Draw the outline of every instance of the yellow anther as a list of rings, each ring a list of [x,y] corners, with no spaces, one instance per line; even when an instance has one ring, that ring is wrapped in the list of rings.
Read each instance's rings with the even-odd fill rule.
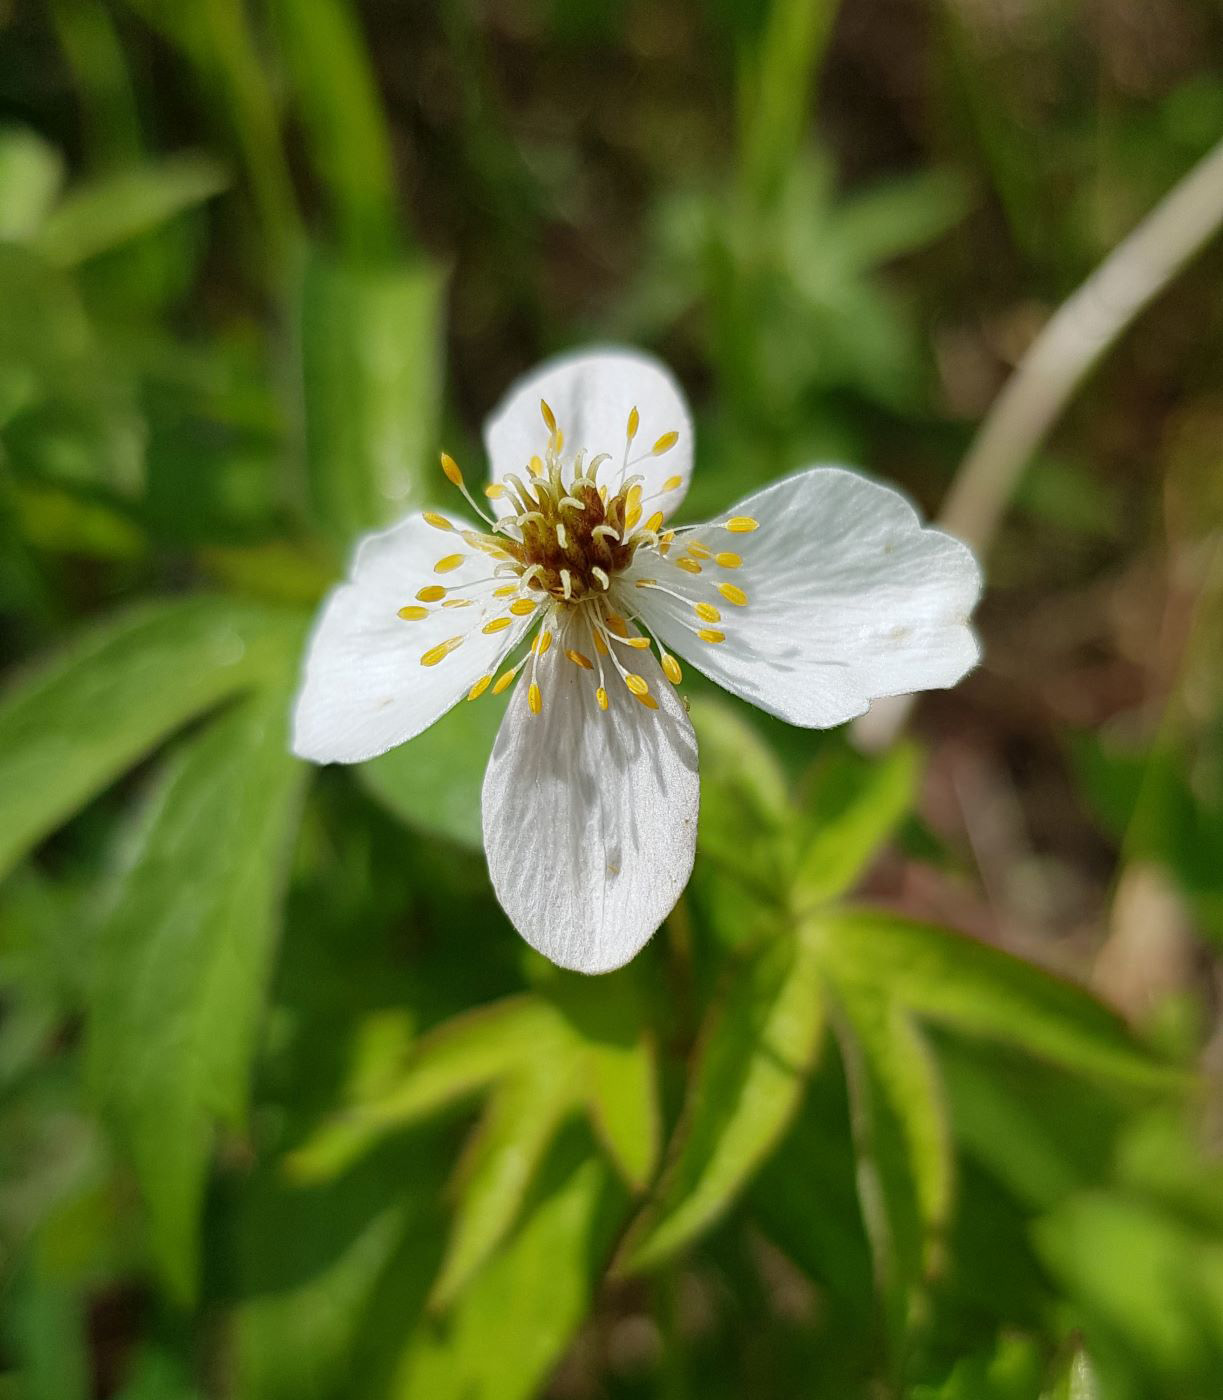
[[[518,673],[517,667],[505,672],[497,679],[492,688],[492,693],[496,695],[501,693],[511,685],[516,678]]]
[[[425,618],[428,614],[429,610],[422,606],[410,606],[400,607],[397,613],[398,617],[404,620],[419,620]]]
[[[643,694],[638,694],[634,691],[634,698],[646,708],[652,710],[657,710],[658,706],[657,702],[652,695],[647,692]]]
[[[675,531],[665,531],[660,537],[659,542],[659,551],[665,558],[675,538]]]
[[[567,649],[565,652],[566,657],[576,665],[586,670],[593,670],[593,662],[582,653],[574,649]]]
[[[505,494],[505,486],[497,482],[487,484],[484,488],[484,494],[490,499],[501,499]]]
[[[666,653],[661,660],[662,669],[667,679],[674,685],[679,685],[682,681],[682,671],[678,661],[672,656]]]
[[[442,557],[434,566],[434,571],[440,574],[448,573],[458,568],[463,562],[466,556],[460,553],[456,553]]]
[[[605,506],[608,498],[608,490],[606,485],[599,485],[598,492],[601,501]]]
[[[565,439],[563,431],[558,428],[552,436],[552,445],[554,450],[558,453],[563,449]]]
[[[425,666],[433,666],[437,664],[458,647],[462,643],[463,637],[453,637],[425,652],[421,658],[421,664]]]
[[[529,709],[533,715],[540,715],[542,708],[542,696],[540,688],[538,684],[533,682],[529,687],[528,696]]]
[[[644,678],[637,674],[633,673],[626,673],[624,677],[625,684],[632,693],[639,696],[644,695],[648,693],[648,685]]]
[[[519,584],[515,583],[505,585],[501,586],[494,590],[492,596],[498,598],[503,598],[515,595],[518,591]]]
[[[629,442],[633,441],[638,431],[640,422],[640,417],[638,409],[635,405],[629,412],[626,429],[626,437]]]
[[[556,434],[557,430],[557,421],[552,409],[546,401],[541,398],[540,403],[540,408],[543,419],[550,433]]]
[[[724,582],[718,585],[718,590],[726,600],[738,606],[743,606],[747,604],[748,600],[747,594],[740,588],[732,584]]]
[[[606,711],[608,708],[608,695],[606,689],[601,686],[596,691],[596,700],[601,710]]]
[[[624,618],[618,614],[614,613],[608,613],[605,620],[605,624],[608,630],[612,632],[617,636],[623,638],[628,635],[626,622]]]
[[[657,511],[648,518],[644,527],[646,531],[652,532],[656,532],[663,523],[664,516],[662,511]]]
[[[741,555],[731,552],[720,552],[715,555],[715,561],[721,568],[732,569],[739,568],[742,563]]]
[[[543,656],[548,650],[552,643],[552,631],[545,629],[540,631],[531,647],[538,656]]]
[[[643,489],[640,483],[632,485],[625,496],[626,504],[629,508],[640,505],[643,497]]]
[[[674,430],[664,434],[658,438],[652,449],[652,455],[656,456],[663,455],[673,447],[678,440],[679,432]]]
[[[608,655],[608,646],[601,633],[596,632],[594,635],[594,642],[597,653],[604,656]]]
[[[713,557],[712,552],[703,544],[694,540],[686,546],[686,553],[692,557],[701,560],[706,560]]]
[[[451,598],[442,603],[443,608],[452,609],[469,607],[474,605],[473,600],[466,598]]]
[[[483,626],[481,630],[486,634],[493,634],[498,633],[507,629],[512,625],[512,619],[508,617],[498,617],[490,621]]]
[[[445,596],[447,591],[446,588],[440,585],[430,585],[420,589],[415,596],[420,602],[436,602]]]
[[[693,574],[700,574],[702,571],[702,566],[696,560],[686,557],[681,557],[674,561],[676,566],[686,572]]]
[[[699,602],[694,605],[694,610],[700,619],[707,622],[719,622],[721,617],[719,610],[711,604],[706,602]]]
[[[759,522],[750,517],[738,516],[732,518],[725,523],[725,528],[731,533],[748,533],[754,531],[758,528]]]
[[[526,616],[534,611],[537,605],[533,600],[525,598],[520,598],[511,603],[509,610],[512,615],[519,616]]]
[[[492,673],[483,676],[476,681],[469,691],[467,697],[469,701],[473,701],[479,698],[485,691],[493,680]]]
[[[635,581],[635,586],[639,588],[645,588],[652,587],[657,585],[657,580],[652,578],[643,578]]]
[[[448,454],[443,452],[441,456],[441,463],[443,471],[449,481],[458,488],[463,486],[463,478],[461,470],[455,459]]]
[[[423,519],[429,524],[435,528],[445,531],[449,531],[454,529],[452,523],[438,513],[432,512],[423,512]]]
[[[528,469],[531,476],[537,478],[542,476],[544,469],[542,459],[537,455],[533,455],[530,459],[528,465]]]
[[[661,492],[669,492],[679,488],[683,482],[682,476],[678,475],[674,475],[666,479],[661,488]]]
[[[642,650],[649,649],[651,643],[648,637],[637,636],[627,639],[627,645],[633,649]]]
[[[701,640],[711,644],[717,644],[725,641],[725,636],[723,632],[711,629],[700,629],[697,634]]]
[[[629,508],[626,514],[625,523],[626,529],[633,529],[640,520],[643,512],[641,505],[636,505]]]

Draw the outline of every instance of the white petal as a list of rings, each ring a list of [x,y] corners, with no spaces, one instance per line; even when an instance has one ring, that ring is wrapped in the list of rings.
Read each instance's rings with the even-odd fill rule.
[[[954,685],[979,659],[978,643],[968,621],[981,592],[981,573],[969,548],[948,534],[923,526],[913,506],[898,492],[854,472],[823,466],[802,471],[751,496],[728,511],[725,518],[748,517],[760,523],[751,533],[733,533],[715,524],[678,536],[666,562],[653,552],[639,551],[632,574],[650,575],[684,595],[685,602],[647,587],[633,591],[643,620],[666,643],[723,686],[793,724],[824,729],[863,714],[874,698]],[[741,556],[741,568],[721,568],[714,558],[700,559],[700,574],[685,573],[673,566],[693,542],[716,554],[724,551]],[[704,601],[718,608],[722,620],[702,623],[694,614],[693,603]],[[718,593],[720,584],[742,589],[749,601],[741,607]],[[723,643],[703,643],[694,632],[710,626],[726,635]]]
[[[442,716],[482,676],[491,672],[533,619],[516,617],[511,628],[488,635],[481,631],[484,622],[506,613],[506,600],[490,596],[505,580],[492,579],[493,564],[487,557],[472,550],[454,533],[439,531],[415,514],[387,531],[368,536],[360,543],[351,572],[351,581],[336,588],[326,602],[309,641],[304,678],[295,704],[293,748],[299,756],[318,762],[363,762],[413,737]],[[418,589],[441,583],[457,597],[474,599],[471,607],[444,608],[434,603],[423,620],[403,620],[397,615],[399,607],[415,605]],[[463,637],[460,647],[433,666],[422,665],[422,654],[453,637]],[[461,566],[440,576],[433,565],[454,552],[465,556]],[[458,529],[468,528],[463,521],[453,520]],[[461,586],[488,579],[478,587]]]
[[[492,481],[498,482],[511,472],[527,480],[530,457],[544,455],[549,434],[541,414],[540,399],[547,401],[564,436],[563,455],[568,462],[578,450],[585,450],[587,462],[598,453],[609,453],[612,459],[601,467],[598,480],[615,492],[626,473],[643,477],[644,518],[660,509],[667,518],[684,498],[692,468],[693,428],[684,397],[670,372],[656,359],[628,348],[609,348],[554,358],[513,385],[484,427]],[[626,454],[626,430],[630,412],[636,407],[640,424]],[[651,455],[654,445],[671,432],[679,434],[674,446],[656,456]],[[510,511],[509,504],[504,497],[495,503],[500,514]],[[676,477],[679,483],[663,491],[664,486]]]
[[[499,733],[483,788],[484,841],[491,876],[498,899],[523,938],[557,965],[588,973],[610,971],[632,958],[671,910],[690,876],[694,855],[699,797],[696,740],[685,711],[651,653],[634,651],[632,664],[658,702],[657,711],[642,707],[604,660],[610,709],[600,712],[596,702],[597,673],[580,669],[563,655],[567,645],[593,655],[591,645],[560,636],[538,663],[536,678],[542,693],[542,713],[533,715],[528,705],[529,669],[522,676]]]

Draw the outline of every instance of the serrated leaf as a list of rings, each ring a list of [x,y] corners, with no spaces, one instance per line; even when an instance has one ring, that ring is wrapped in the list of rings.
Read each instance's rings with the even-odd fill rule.
[[[199,1214],[217,1122],[237,1128],[244,1113],[249,1074],[278,925],[278,899],[305,769],[287,750],[287,695],[272,687],[226,711],[176,753],[112,912],[101,930],[87,1022],[87,1060],[91,1090],[134,1166],[149,1215],[151,1245],[156,1262],[178,1298],[190,1299],[196,1286]]]
[[[872,761],[847,753],[833,755],[817,772],[809,807],[809,821],[814,833],[806,842],[795,879],[795,904],[800,909],[829,900],[851,888],[869,862],[913,804],[920,767],[915,747],[900,744],[880,760]]]
[[[862,1215],[872,1244],[877,1283],[898,1349],[918,1319],[922,1295],[939,1264],[942,1238],[951,1208],[953,1159],[942,1089],[930,1052],[907,1012],[883,990],[855,985],[836,988],[841,1015],[836,1021],[849,1088]]]
[[[919,1014],[979,1035],[1004,1041],[1079,1071],[1110,1075],[1139,1083],[1172,1085],[1178,1076],[1158,1063],[1133,1040],[1120,1018],[1084,990],[1006,952],[947,930],[878,912],[847,910],[819,916],[820,957],[841,982],[889,986],[899,1000]]]
[[[568,1034],[554,1009],[536,997],[510,998],[451,1019],[421,1039],[403,1073],[387,1092],[353,1106],[323,1127],[286,1160],[286,1169],[296,1181],[322,1181],[338,1175],[385,1134],[428,1116],[485,1088],[539,1054],[562,1053],[560,1046],[568,1043]]]
[[[683,1247],[723,1213],[777,1143],[795,1112],[818,1048],[823,1024],[823,1002],[812,951],[804,939],[778,936],[734,969],[721,1002],[712,1010],[703,1031],[684,1106],[657,1192],[631,1227],[620,1254],[620,1269],[633,1272],[657,1265]]]
[[[298,646],[304,625],[301,615],[217,598],[152,603],[85,630],[63,654],[15,682],[0,701],[0,875],[85,802],[179,726],[221,700],[283,670]]]
[[[509,697],[484,696],[476,703],[461,702],[422,734],[378,758],[358,766],[355,772],[366,789],[409,825],[428,834],[441,835],[474,849],[483,849],[481,794],[485,770]]]
[[[540,1046],[533,1061],[495,1086],[474,1137],[468,1141],[459,1169],[459,1197],[441,1269],[431,1293],[430,1304],[437,1309],[449,1306],[510,1231],[561,1121],[579,1098],[575,1061],[550,1053],[551,1047]]]
[[[619,1216],[619,1196],[612,1173],[601,1159],[588,1153],[575,1163],[558,1150],[519,1228],[467,1288],[453,1310],[441,1319],[423,1322],[412,1335],[390,1394],[397,1400],[472,1400],[528,1400],[540,1387],[587,1313],[604,1254]]]
[[[398,519],[425,499],[425,463],[434,459],[440,399],[440,348],[443,278],[431,264],[420,262],[373,265],[342,260],[315,248],[305,258],[298,291],[298,326],[304,442],[310,506],[314,522],[344,551],[359,534]]]
[[[37,237],[36,247],[49,262],[60,267],[72,267],[157,229],[176,216],[217,196],[228,184],[228,173],[216,160],[200,154],[182,154],[141,168],[137,166],[74,188],[50,214]]]

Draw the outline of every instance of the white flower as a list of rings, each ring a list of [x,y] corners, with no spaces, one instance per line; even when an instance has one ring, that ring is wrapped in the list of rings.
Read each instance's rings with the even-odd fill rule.
[[[796,725],[830,728],[865,712],[873,698],[953,685],[975,664],[979,651],[968,619],[980,592],[979,568],[966,545],[922,523],[901,494],[833,465],[809,468],[759,491],[713,522],[671,529],[666,522],[683,499],[692,466],[693,426],[676,382],[658,362],[630,350],[607,350],[554,360],[513,389],[485,428],[492,478],[485,491],[496,517],[478,530],[456,516],[425,512],[360,542],[349,581],[333,591],[314,630],[294,719],[294,750],[317,762],[361,762],[416,736],[462,699],[502,690],[524,673],[500,728],[482,789],[484,838],[491,877],[500,902],[526,941],[563,967],[594,973],[616,968],[632,958],[672,908],[692,872],[698,811],[697,743],[677,687],[681,657],[736,694]],[[443,456],[445,472],[480,515],[455,462]]]

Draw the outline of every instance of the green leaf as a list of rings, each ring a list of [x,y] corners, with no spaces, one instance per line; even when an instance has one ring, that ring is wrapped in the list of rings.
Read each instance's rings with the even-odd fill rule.
[[[578,1099],[577,1062],[545,1044],[536,1047],[534,1058],[521,1070],[499,1083],[492,1093],[476,1133],[468,1143],[459,1167],[459,1197],[442,1267],[431,1294],[430,1304],[438,1309],[449,1306],[509,1232],[561,1122]]]
[[[472,1400],[524,1400],[537,1394],[588,1311],[603,1257],[621,1211],[613,1177],[601,1159],[588,1153],[575,1164],[557,1152],[518,1230],[466,1289],[455,1308],[442,1319],[423,1322],[410,1337],[391,1395],[399,1400]]]
[[[929,1049],[906,1011],[885,993],[859,984],[837,988],[843,1020],[836,1020],[850,1093],[862,1215],[872,1244],[877,1282],[896,1343],[901,1344],[920,1319],[923,1294],[941,1260],[941,1243],[951,1210],[953,1158],[941,1086]]]
[[[71,268],[160,228],[178,215],[209,200],[222,191],[229,181],[225,169],[210,157],[186,153],[142,168],[132,168],[78,187],[64,198],[46,221],[37,239],[37,248],[53,265]]]
[[[397,519],[426,498],[424,468],[436,453],[440,390],[440,338],[443,280],[433,265],[419,262],[372,266],[344,261],[315,248],[307,254],[298,291],[302,407],[309,500],[314,521],[345,551],[358,534]]]
[[[33,239],[44,225],[62,185],[64,172],[63,159],[57,150],[32,130],[17,125],[0,129],[0,241],[25,242]]]
[[[1112,1076],[1153,1086],[1178,1082],[1174,1072],[1157,1064],[1132,1038],[1119,1018],[1085,991],[1001,950],[940,928],[861,909],[820,915],[816,923],[821,959],[841,984],[888,985],[900,1001],[921,1015],[978,1035],[1004,1041],[1076,1070]]]
[[[399,242],[394,173],[390,140],[365,45],[350,0],[273,0],[270,9],[308,139],[308,148],[325,194],[332,203],[341,243],[353,256],[388,255]]]
[[[877,851],[912,806],[919,774],[919,757],[913,746],[899,745],[878,761],[869,761],[847,752],[834,754],[818,770],[810,805],[810,825],[815,831],[806,844],[795,879],[795,903],[800,909],[831,899],[850,889]]]
[[[571,1048],[568,1035],[554,1008],[535,997],[511,998],[451,1019],[420,1040],[403,1075],[384,1093],[353,1106],[327,1124],[288,1159],[287,1168],[296,1181],[322,1181],[339,1174],[383,1136],[477,1093],[538,1055]]]
[[[684,1106],[657,1192],[631,1227],[620,1254],[620,1268],[632,1272],[656,1266],[687,1244],[720,1216],[777,1144],[793,1116],[818,1049],[823,1023],[822,999],[811,948],[804,938],[776,937],[734,969],[722,1001],[712,1010],[703,1031]]]
[[[396,815],[412,827],[430,835],[441,835],[473,849],[483,849],[481,797],[484,774],[500,723],[510,696],[485,696],[476,703],[462,701],[422,734],[376,759],[358,766],[356,772],[363,786]]]
[[[299,644],[304,625],[300,614],[207,597],[150,604],[85,630],[61,656],[13,684],[0,700],[0,875],[94,795],[178,727],[226,697],[283,672]]]
[[[249,1073],[277,931],[278,901],[305,768],[288,753],[287,696],[275,687],[224,712],[175,754],[168,777],[148,816],[143,836],[100,937],[86,1038],[91,1087],[135,1167],[149,1213],[151,1242],[156,1261],[177,1297],[191,1299],[196,1281],[198,1218],[217,1122],[236,1129],[244,1114]]]

